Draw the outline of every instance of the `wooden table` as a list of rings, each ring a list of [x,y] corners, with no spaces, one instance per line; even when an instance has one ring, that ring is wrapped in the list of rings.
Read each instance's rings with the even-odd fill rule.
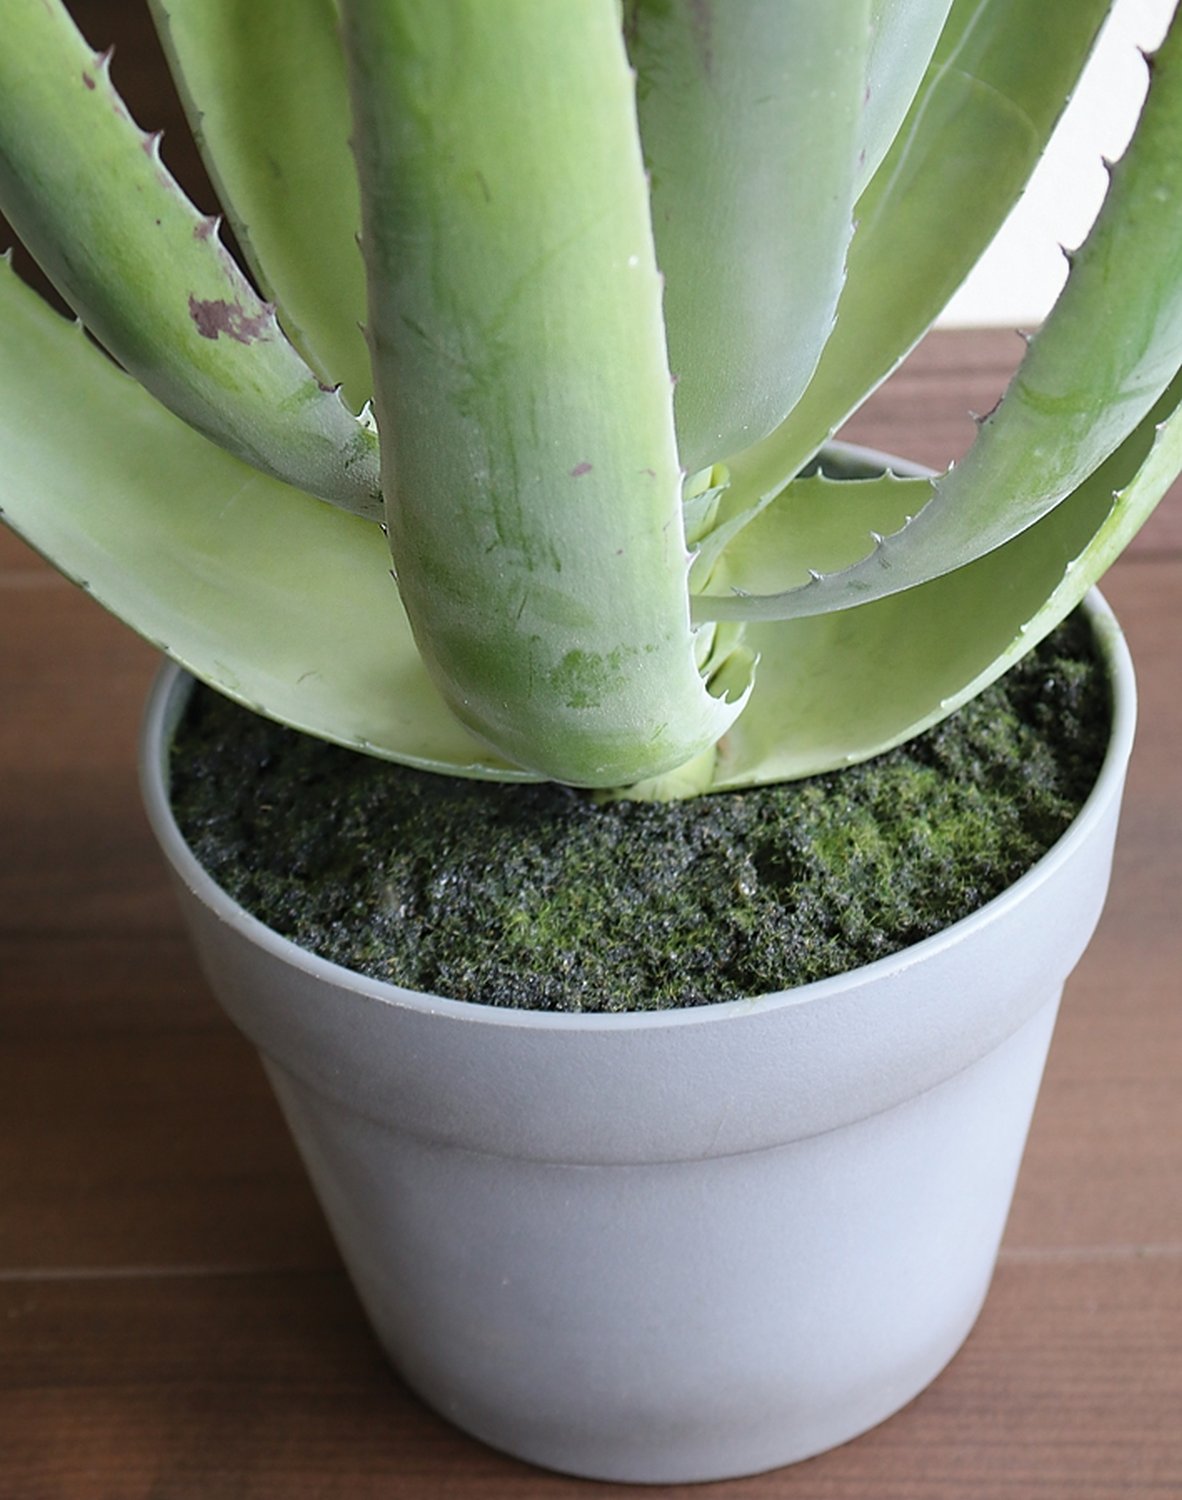
[[[594,1494],[589,1485],[532,1470],[453,1431],[399,1386],[369,1334],[252,1052],[215,1009],[186,945],[137,801],[133,762],[138,717],[155,655],[0,531],[0,1500],[316,1500],[320,1497],[481,1500]],[[754,1500],[1091,1500],[1182,1494],[1182,693],[1182,501],[1168,501],[1110,576],[1105,590],[1122,618],[1139,666],[1143,713],[1109,907],[1094,945],[1070,985],[993,1291],[976,1331],[946,1374],[901,1414],[859,1441],[798,1467],[699,1491]],[[989,409],[1021,349],[1011,333],[935,335],[853,425],[850,436],[939,466],[965,450],[973,432],[967,411]],[[138,7],[88,0],[76,9],[93,42],[120,41],[116,74],[146,125],[175,122]],[[173,162],[196,181],[182,148]]]

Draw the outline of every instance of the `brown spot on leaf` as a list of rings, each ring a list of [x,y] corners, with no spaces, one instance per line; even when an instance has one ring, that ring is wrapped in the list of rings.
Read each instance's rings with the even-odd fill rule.
[[[581,477],[592,471],[593,466],[590,462],[584,461],[579,463],[569,471],[571,477]]]
[[[243,344],[249,344],[266,338],[271,317],[269,308],[252,315],[237,302],[230,303],[222,299],[202,300],[190,295],[188,304],[190,316],[202,337],[215,340],[223,335]]]
[[[83,69],[82,76],[82,80],[87,89],[93,91],[96,87],[95,79]]]
[[[707,80],[711,80],[714,70],[714,28],[715,24],[714,7],[711,0],[690,0],[689,9],[691,26],[703,73]]]

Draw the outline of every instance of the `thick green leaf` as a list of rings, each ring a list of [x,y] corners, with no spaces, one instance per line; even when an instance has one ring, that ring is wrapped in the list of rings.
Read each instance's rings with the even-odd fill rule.
[[[747,639],[761,659],[756,684],[747,708],[725,741],[713,775],[717,790],[788,779],[840,768],[884,751],[940,721],[995,680],[1064,618],[1132,538],[1182,467],[1182,379],[1178,379],[1139,428],[1069,499],[1011,542],[966,567],[911,590],[845,611],[747,627]]]
[[[895,142],[860,199],[836,326],[808,390],[786,421],[763,442],[730,461],[732,484],[722,522],[748,516],[780,490],[897,364],[928,327],[991,240],[1036,165],[1109,7],[1106,0],[1048,4],[1046,0],[956,0],[923,84]]]
[[[1039,519],[1081,484],[1145,417],[1182,365],[1182,47],[1182,25],[1174,25],[1155,61],[1153,83],[1132,144],[1116,168],[1100,215],[1074,262],[1063,295],[1029,348],[1003,400],[984,423],[965,461],[934,483],[934,495],[915,518],[851,566],[784,593],[739,599],[697,601],[703,618],[774,619],[843,608],[912,587],[960,567],[1001,545]]]
[[[693,473],[768,434],[795,404],[813,371],[831,329],[850,238],[871,27],[869,0],[820,5],[813,0],[727,0],[726,5],[703,5],[697,0],[627,0],[624,31],[637,76],[638,108],[645,161],[650,173],[657,258],[666,280],[665,309],[671,367],[676,377],[675,412],[681,461]]]
[[[105,58],[95,56],[57,0],[13,0],[6,8],[4,39],[0,51],[0,207],[64,297],[107,349],[158,398],[189,423],[249,463],[347,508],[375,517],[380,513],[377,437],[312,375],[218,241],[215,221],[198,215],[158,159],[155,139],[138,131],[111,85]]]
[[[426,7],[404,0],[344,0],[342,11],[356,115],[378,420],[395,460],[384,475],[390,541],[403,598],[428,668],[458,715],[510,759],[563,781],[594,785],[624,784],[675,768],[718,739],[740,707],[710,694],[699,672],[689,618],[681,485],[645,176],[636,129],[633,79],[621,37],[616,0],[450,0]]]
[[[871,41],[867,65],[859,137],[855,191],[859,195],[868,184],[895,138],[921,84],[950,10],[952,0],[871,0]]]
[[[846,569],[883,543],[881,539],[901,529],[931,497],[931,479],[924,477],[885,475],[852,479],[817,474],[794,481],[731,541],[711,581],[717,589],[729,584],[735,590],[734,605],[738,610],[750,606],[758,618],[780,618],[775,613],[764,613],[766,599],[809,586],[812,578]],[[716,606],[713,595],[694,600],[694,609],[711,610]]]
[[[106,607],[207,682],[253,709],[327,739],[436,771],[505,779],[520,776],[475,743],[455,719],[425,676],[389,573],[387,552],[379,528],[271,479],[215,447],[159,405],[0,263],[0,516]]]
[[[349,103],[334,0],[152,0],[153,12],[205,163],[261,287],[277,302],[283,327],[323,381],[343,385],[345,398],[357,409],[373,394],[368,355],[361,329],[365,314],[364,270],[356,241],[361,223],[355,164],[349,144]]]

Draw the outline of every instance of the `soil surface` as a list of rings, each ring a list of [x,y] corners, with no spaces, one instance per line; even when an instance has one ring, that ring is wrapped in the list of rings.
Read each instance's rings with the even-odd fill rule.
[[[1106,748],[1110,702],[1086,622],[1075,617],[987,692],[934,730],[862,766],[805,781],[662,804],[596,801],[567,788],[470,781],[418,772],[321,743],[257,717],[202,687],[196,691],[172,754],[173,807],[187,841],[221,888],[279,932],[326,958],[370,976],[452,998],[512,1007],[607,1011],[704,1004],[790,988],[890,954],[973,912],[1025,872],[1066,830],[1094,783]]]

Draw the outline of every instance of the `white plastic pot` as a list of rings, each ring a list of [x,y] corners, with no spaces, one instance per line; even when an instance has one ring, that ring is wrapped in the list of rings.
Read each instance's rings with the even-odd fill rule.
[[[190,687],[184,674],[165,668],[148,706],[142,774],[149,817],[171,865],[207,976],[228,1013],[258,1047],[363,1303],[396,1369],[436,1410],[492,1445],[547,1467],[602,1479],[673,1482],[737,1476],[798,1460],[849,1439],[894,1413],[933,1379],[971,1331],[991,1278],[1064,981],[1088,942],[1104,902],[1135,709],[1131,665],[1114,619],[1095,595],[1088,606],[1112,676],[1115,709],[1110,751],[1095,790],[1071,830],[1024,878],[972,917],[892,958],[791,992],[678,1012],[590,1016],[498,1010],[417,993],[357,976],[298,949],[248,915],[211,882],[180,838],[167,804],[167,744]]]

